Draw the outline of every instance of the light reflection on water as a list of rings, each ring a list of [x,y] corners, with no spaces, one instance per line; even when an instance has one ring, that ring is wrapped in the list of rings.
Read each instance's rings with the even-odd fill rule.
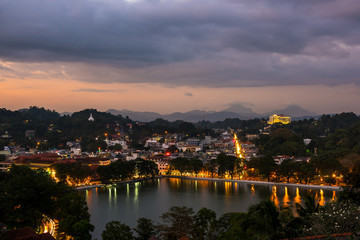
[[[289,207],[290,200],[289,197],[288,193],[288,189],[285,185],[284,189],[285,191],[283,199],[283,207]]]
[[[227,212],[246,212],[251,205],[266,199],[271,199],[279,207],[294,207],[296,202],[301,204],[307,194],[311,194],[315,195],[316,200],[321,205],[337,199],[337,191],[326,190],[310,189],[295,187],[277,186],[220,181],[191,180],[172,178],[170,179],[165,178],[152,181],[122,184],[117,187],[105,188],[98,188],[81,191],[86,198],[91,216],[92,225],[95,225],[94,238],[101,239],[101,233],[104,228],[106,223],[112,220],[121,221],[132,227],[136,227],[136,220],[141,217],[150,218],[159,222],[159,216],[166,211],[172,206],[183,206],[192,207],[195,212],[204,207],[212,209],[216,212],[218,217]]]

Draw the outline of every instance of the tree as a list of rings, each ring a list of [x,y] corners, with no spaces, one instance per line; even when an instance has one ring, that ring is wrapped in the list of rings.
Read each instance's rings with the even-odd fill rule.
[[[236,240],[244,240],[251,239],[251,234],[247,235],[243,228],[243,224],[245,220],[247,215],[244,213],[228,213],[221,216],[217,222],[217,240],[225,240],[229,239]],[[213,239],[215,238],[211,238],[209,239]]]
[[[137,234],[136,240],[148,240],[151,236],[155,236],[156,232],[155,227],[151,219],[143,218],[139,218],[137,221],[137,226],[134,230]]]
[[[322,153],[321,152],[318,156],[314,156],[311,158],[311,162],[319,172],[320,175],[332,175],[334,172],[339,171],[341,172],[343,168],[338,159],[341,157],[341,153],[337,151],[327,151]]]
[[[58,221],[57,232],[59,240],[69,236],[75,239],[91,239],[90,233],[95,228],[90,223],[90,217],[84,196],[78,194],[75,189],[71,188],[63,182],[56,183],[46,171],[40,169],[35,171],[26,166],[19,166],[13,165],[8,173],[0,177],[4,178],[0,182],[0,222],[3,222],[10,229],[15,228],[19,228],[27,226],[37,230],[41,224],[44,216]]]
[[[316,173],[316,169],[314,165],[311,163],[303,162],[295,164],[295,168],[297,173],[297,177],[300,183],[303,181],[301,180],[305,180],[305,184],[306,184],[310,183],[313,178],[314,178]]]
[[[243,228],[247,234],[253,235],[251,239],[278,239],[278,235],[281,229],[281,225],[279,219],[279,211],[271,200],[266,200],[251,206],[247,214],[247,216],[243,224]]]
[[[205,166],[207,170],[207,171],[211,172],[211,176],[213,179],[214,175],[215,171],[216,173],[217,167],[217,163],[216,159],[212,159],[206,163]]]
[[[79,162],[75,162],[77,163],[65,164],[57,164],[53,165],[53,169],[54,168],[56,173],[56,177],[61,181],[64,181],[68,179],[72,182],[76,184],[82,182],[87,178],[93,175],[93,171],[91,171],[89,166],[85,165],[83,165]]]
[[[235,174],[239,174],[237,175],[242,176],[244,173],[245,168],[246,170],[246,160],[243,158],[237,158],[235,161]]]
[[[110,181],[110,180],[112,177],[113,176],[111,167],[107,166],[99,166],[96,170],[97,174],[99,175],[100,179],[102,182],[106,182]]]
[[[358,217],[360,213],[360,209],[358,204],[352,202],[346,201],[341,201],[337,202],[329,203],[324,206],[319,208],[319,211],[309,216],[309,222],[305,231],[306,236],[323,235],[329,236],[330,234],[343,233],[352,233],[355,240],[360,229],[360,218]]]
[[[233,178],[235,167],[236,159],[238,159],[234,156],[231,156],[227,155],[224,153],[220,153],[217,157],[217,163],[219,167],[218,171],[219,175],[223,175],[226,173],[227,173]]]
[[[264,157],[261,157],[258,159],[256,168],[258,169],[260,175],[266,178],[267,178],[268,181],[270,181],[270,177],[272,172],[274,171],[276,166],[274,161],[272,157],[268,155]]]
[[[186,236],[191,238],[194,225],[194,220],[193,215],[194,213],[192,209],[184,206],[183,207],[173,206],[166,213],[162,214],[160,218],[162,219],[163,223],[157,226],[161,237],[166,240],[176,240]]]
[[[306,195],[305,201],[303,205],[302,205],[298,203],[295,204],[296,210],[299,215],[300,216],[304,218],[305,218],[312,214],[316,212],[318,212],[320,206],[318,202],[317,204],[316,201],[315,196],[311,195]]]
[[[171,145],[166,151],[171,153],[172,154],[178,152],[179,152],[179,150],[175,145]]]
[[[159,171],[158,170],[157,164],[153,161],[149,161],[139,158],[135,160],[136,162],[136,169],[139,176],[143,176],[148,177],[148,176],[155,177],[155,175],[157,175]]]
[[[196,176],[202,169],[203,167],[203,162],[201,160],[197,159],[190,159],[189,162],[189,170],[195,173]]]
[[[57,210],[55,214],[54,218],[58,220],[59,222],[57,229],[58,234],[61,239],[66,239],[66,235],[72,236],[77,239],[91,239],[90,232],[94,230],[94,226],[90,222],[90,215],[88,212],[88,208],[84,196],[80,195],[72,188],[61,182],[57,190]]]
[[[174,159],[171,161],[171,167],[174,169],[179,171],[182,177],[183,172],[185,172],[188,167],[189,161],[187,158],[183,158],[179,157]]]
[[[329,183],[329,186],[337,184],[336,183],[336,178],[335,178],[331,176],[326,176],[328,177],[324,177],[324,183],[325,181],[328,185]]]
[[[116,144],[113,146],[108,146],[108,149],[112,151],[121,151],[122,149],[122,145],[121,145],[117,143],[118,144]]]
[[[46,172],[42,170],[36,171],[31,170],[28,166],[19,166],[13,165],[2,183],[0,196],[2,196],[0,217],[0,222],[3,222],[11,228],[19,228],[29,226],[35,229],[41,224],[44,214],[48,216],[52,217],[56,209],[56,201],[53,197],[57,194],[56,190],[57,188],[56,184]]]
[[[52,167],[55,171],[55,177],[61,181],[66,181],[68,175],[70,175],[71,169],[71,165],[69,164],[56,164],[52,165]]]
[[[74,240],[91,240],[92,238],[91,234],[89,232],[89,228],[92,232],[94,230],[94,226],[87,220],[80,220],[73,225],[74,235],[73,233]]]
[[[195,226],[194,228],[193,235],[194,239],[201,240],[209,239],[211,237],[212,233],[215,229],[216,221],[216,214],[213,210],[205,208],[201,208],[196,214],[194,217],[194,222]]]
[[[77,183],[83,182],[85,179],[85,178],[89,177],[93,175],[93,173],[88,165],[83,165],[80,163],[73,163],[75,164],[71,164],[71,170],[70,177]]]
[[[107,223],[105,229],[102,233],[101,235],[103,240],[120,240],[118,239],[125,240],[133,240],[135,239],[133,235],[132,231],[130,227],[118,221],[111,221]]]
[[[287,182],[288,184],[290,180],[290,178],[294,176],[294,164],[291,159],[285,159],[285,160],[281,162],[279,170],[280,175],[286,178]]]

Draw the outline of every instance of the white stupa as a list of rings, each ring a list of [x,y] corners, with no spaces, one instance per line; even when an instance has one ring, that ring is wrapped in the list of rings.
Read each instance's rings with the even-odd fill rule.
[[[94,119],[92,115],[92,113],[90,113],[90,118],[89,116],[88,121],[94,121]]]

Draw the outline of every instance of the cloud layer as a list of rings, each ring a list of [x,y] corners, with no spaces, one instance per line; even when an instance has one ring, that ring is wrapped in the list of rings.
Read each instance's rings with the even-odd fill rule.
[[[270,1],[220,0],[140,0],[136,1],[114,0],[93,0],[89,1],[21,0],[17,1],[3,0],[0,4],[0,60],[19,64],[13,73],[9,74],[9,68],[0,63],[0,77],[22,77],[42,72],[47,77],[54,77],[89,82],[157,83],[175,85],[222,87],[231,86],[239,87],[250,86],[304,85],[318,84],[333,85],[353,83],[360,84],[360,14],[360,0],[305,0],[299,1],[277,0]]]

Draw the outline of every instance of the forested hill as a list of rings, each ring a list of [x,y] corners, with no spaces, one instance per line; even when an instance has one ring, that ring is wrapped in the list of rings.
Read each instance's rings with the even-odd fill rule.
[[[267,119],[260,119],[256,118],[251,120],[229,119],[212,123],[208,121],[203,121],[196,123],[185,122],[180,120],[172,122],[163,119],[159,119],[145,124],[140,124],[126,117],[98,111],[95,109],[87,109],[68,115],[60,116],[58,112],[37,107],[31,107],[28,109],[24,109],[16,111],[12,111],[5,109],[0,109],[0,147],[1,149],[11,141],[24,146],[30,146],[34,143],[29,142],[29,138],[25,138],[25,132],[28,130],[34,130],[36,139],[46,139],[49,148],[59,148],[68,141],[92,139],[96,137],[103,137],[105,133],[111,135],[116,133],[123,136],[128,135],[130,140],[138,144],[145,138],[154,134],[175,133],[181,133],[190,137],[198,137],[202,138],[206,135],[216,136],[215,130],[231,128],[235,130],[241,130],[240,136],[244,137],[247,134],[258,134],[260,130],[268,127]],[[324,115],[318,119],[307,119],[295,121],[288,125],[274,125],[270,127],[272,132],[279,128],[286,128],[294,135],[293,139],[297,138],[299,142],[306,137],[312,139],[323,149],[337,148],[346,149],[356,149],[360,141],[360,134],[359,125],[360,119],[355,113],[343,113],[332,115]],[[88,121],[91,113],[96,121]],[[265,142],[269,139],[263,139]]]

